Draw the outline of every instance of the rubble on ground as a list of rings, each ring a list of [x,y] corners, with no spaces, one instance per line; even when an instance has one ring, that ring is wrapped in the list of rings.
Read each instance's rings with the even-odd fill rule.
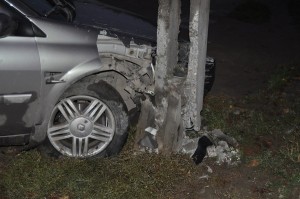
[[[185,137],[183,143],[181,153],[190,154],[196,164],[198,164],[203,161],[194,157],[202,157],[203,150],[204,148],[207,157],[212,158],[216,158],[216,163],[221,164],[225,163],[228,165],[234,166],[239,164],[241,160],[240,159],[240,152],[238,148],[238,142],[233,138],[227,135],[217,128],[216,130],[210,131],[205,131],[200,138],[193,138]],[[212,144],[208,146],[206,139],[202,138],[209,138]]]
[[[205,130],[205,131],[201,133],[202,136],[195,138],[190,138],[186,135],[182,142],[182,147],[180,153],[192,155],[191,156],[193,160],[196,164],[200,164],[204,158],[208,157],[209,158],[216,158],[216,163],[220,165],[225,163],[225,164],[233,166],[240,164],[240,152],[238,148],[238,143],[235,138],[231,137],[227,135],[219,129],[214,130],[210,131]],[[145,133],[141,140],[138,142],[140,151],[143,152],[151,152],[158,153],[158,145],[156,139],[157,129],[151,127],[145,128]]]

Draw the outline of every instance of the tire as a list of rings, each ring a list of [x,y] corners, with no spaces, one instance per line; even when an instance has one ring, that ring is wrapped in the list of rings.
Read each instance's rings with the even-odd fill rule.
[[[47,151],[46,153],[55,157],[62,155],[74,158],[106,157],[118,154],[120,152],[126,141],[128,133],[128,113],[125,105],[119,93],[110,85],[103,81],[96,81],[92,79],[88,79],[75,84],[62,96],[60,100],[53,109],[51,115],[48,125],[46,145]]]

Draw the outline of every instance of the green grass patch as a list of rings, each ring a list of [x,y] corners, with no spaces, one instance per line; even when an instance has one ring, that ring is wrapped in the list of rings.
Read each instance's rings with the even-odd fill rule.
[[[38,151],[25,152],[15,158],[0,176],[1,180],[0,185],[2,197],[15,198],[50,198],[54,197],[87,198],[157,198],[163,195],[171,194],[177,184],[185,182],[190,178],[189,172],[196,172],[195,168],[189,158],[182,156],[176,156],[168,157],[151,154],[146,154],[136,155],[124,153],[117,157],[111,158],[88,160],[77,160],[65,158],[59,159],[54,159],[42,157]]]
[[[189,157],[180,155],[166,156],[145,153],[137,155],[133,150],[134,128],[130,135],[128,143],[121,154],[117,157],[85,160],[64,158],[56,159],[43,157],[37,150],[22,153],[12,158],[5,159],[5,163],[0,162],[0,198],[118,198],[176,198],[179,188],[183,190],[196,189],[202,190],[198,187],[199,179],[206,171],[206,167],[196,167]],[[238,140],[243,154],[242,163],[237,169],[247,166],[254,160],[259,163],[254,167],[258,177],[262,174],[269,178],[268,190],[275,195],[279,193],[288,198],[295,198],[291,194],[296,189],[300,187],[300,99],[295,87],[287,88],[294,84],[292,77],[299,74],[294,72],[278,72],[279,79],[286,76],[289,82],[279,87],[275,86],[253,95],[237,99],[226,96],[207,96],[205,102],[203,113],[205,119],[204,123],[209,130],[220,129]],[[210,181],[203,181],[212,188],[217,184],[222,186],[227,184],[227,177],[215,175],[223,172],[224,167],[219,167],[219,171],[215,169]],[[230,190],[225,192],[218,198],[248,198],[238,189]],[[246,173],[242,178],[245,182],[249,181]],[[242,151],[248,147],[253,151]],[[277,78],[270,77],[270,82]],[[220,179],[219,182],[212,179]],[[234,187],[237,182],[233,182]]]
[[[239,99],[234,99],[224,96],[219,97],[209,96],[206,100],[205,108],[203,112],[206,123],[209,129],[220,128],[228,134],[234,137],[239,141],[241,148],[250,148],[250,154],[245,153],[242,159],[247,166],[253,159],[259,163],[258,167],[261,173],[268,174],[274,181],[267,186],[274,193],[281,189],[280,193],[287,198],[294,198],[293,190],[299,189],[300,185],[300,99],[295,87],[287,88],[293,84],[292,80],[296,73],[287,72],[285,68],[283,72],[275,73],[276,79],[286,78],[288,80],[283,84],[274,86],[256,94]],[[287,91],[294,91],[296,92],[290,93]],[[273,78],[269,81],[275,81]]]
[[[295,67],[291,66],[292,67],[280,66],[282,67],[277,67],[276,71],[273,73],[269,79],[268,84],[268,89],[273,90],[273,91],[276,90],[283,89],[291,80],[291,79],[295,73],[296,72],[297,72]]]
[[[298,84],[299,70],[295,67],[279,67],[270,77],[267,88],[255,94],[238,99],[222,96],[221,97],[209,96],[206,100],[205,107],[203,112],[206,123],[209,129],[220,128],[228,134],[238,139],[242,150],[247,147],[249,151],[241,151],[245,152],[242,158],[245,164],[248,165],[254,160],[258,163],[259,172],[269,175],[272,180],[267,187],[272,193],[277,193],[287,198],[295,198],[295,190],[299,191],[300,183],[300,101]]]

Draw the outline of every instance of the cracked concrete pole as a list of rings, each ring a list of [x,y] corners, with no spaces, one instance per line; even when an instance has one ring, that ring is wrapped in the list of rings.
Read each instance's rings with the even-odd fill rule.
[[[187,80],[186,80],[185,84],[184,95],[187,101],[183,109],[183,123],[185,129],[189,129],[193,128],[195,131],[199,131],[201,126],[201,117],[200,113],[203,107],[204,82],[205,78],[205,68],[207,49],[207,43],[209,20],[210,0],[191,0],[190,11],[190,42],[191,40]]]
[[[181,0],[159,0],[158,20],[157,41],[157,58],[155,90],[155,95],[156,111],[155,118],[156,128],[158,128],[158,142],[159,150],[169,155],[176,147],[176,141],[180,133],[178,129],[181,124],[181,94],[173,83],[173,71],[177,64],[178,56],[178,38],[180,21],[181,7]]]
[[[178,56],[178,38],[180,21],[181,7],[181,0],[159,0],[158,16],[157,39],[157,57],[156,80],[156,91],[163,90],[168,78],[172,78],[174,68],[177,64]]]

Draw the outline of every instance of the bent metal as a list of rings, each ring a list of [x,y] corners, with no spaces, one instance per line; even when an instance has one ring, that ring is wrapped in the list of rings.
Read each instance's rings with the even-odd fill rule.
[[[169,138],[161,132],[172,131],[174,127],[177,134],[187,128],[196,130],[200,129],[200,113],[204,88],[204,79],[208,81],[206,92],[210,89],[214,78],[211,72],[205,77],[205,64],[214,66],[214,61],[206,56],[208,9],[209,0],[202,0],[206,3],[200,6],[200,0],[192,0],[191,24],[190,38],[180,38],[181,43],[177,44],[180,10],[180,0],[169,1],[159,0],[159,17],[157,26],[127,12],[117,12],[109,6],[92,1],[41,0],[38,5],[29,0],[1,0],[0,5],[0,145],[25,145],[29,148],[39,145],[54,154],[75,157],[107,156],[117,154],[126,140],[131,114],[138,112],[145,101],[155,98],[156,104],[155,108],[156,112],[152,124],[146,123],[142,133],[149,126],[158,129],[157,146],[166,151],[176,151]],[[122,24],[110,24],[110,20],[100,14],[108,12],[111,18],[119,17],[117,21],[131,19],[135,27],[122,29]],[[88,20],[79,13],[90,7],[90,15],[96,20]],[[167,120],[166,113],[173,113],[174,118]],[[200,29],[205,34],[198,38]],[[205,17],[196,15],[201,11]],[[176,119],[176,125],[169,125]],[[184,95],[179,89],[185,90]],[[171,10],[166,13],[164,9]],[[179,49],[179,62],[177,57]],[[140,32],[135,30],[145,30]]]

